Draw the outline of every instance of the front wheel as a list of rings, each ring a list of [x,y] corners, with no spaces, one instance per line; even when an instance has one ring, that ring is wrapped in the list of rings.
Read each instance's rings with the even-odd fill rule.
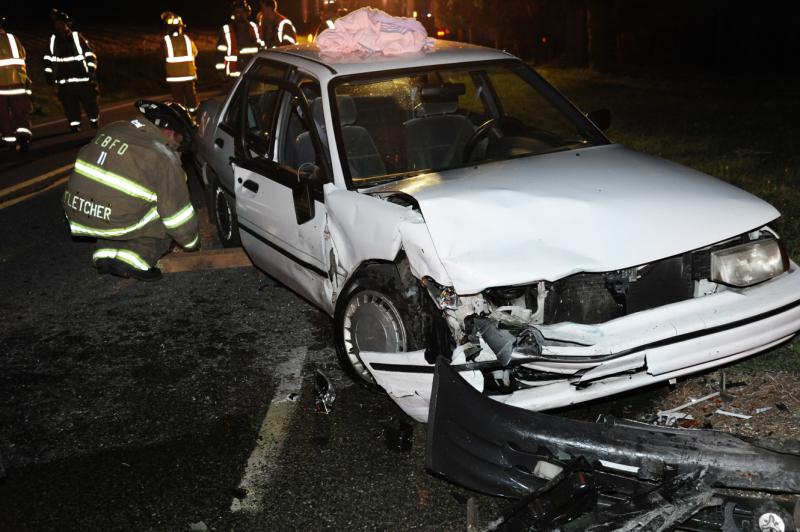
[[[421,349],[424,344],[424,330],[420,319],[422,312],[415,300],[416,295],[403,298],[399,276],[381,268],[374,271],[366,271],[353,280],[341,296],[334,318],[335,336],[338,359],[343,369],[357,383],[374,390],[380,389],[359,355],[364,351],[394,353]]]
[[[217,184],[214,189],[214,220],[221,243],[226,248],[237,247],[241,245],[237,218],[235,208],[235,201],[221,186]]]

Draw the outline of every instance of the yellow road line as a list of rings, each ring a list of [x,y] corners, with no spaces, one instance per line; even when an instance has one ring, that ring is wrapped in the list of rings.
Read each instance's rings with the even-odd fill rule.
[[[10,207],[16,204],[36,196],[52,189],[58,186],[65,184],[68,179],[68,176],[64,176],[64,177],[54,182],[42,189],[33,192],[10,200],[5,202],[0,199],[0,210]]]
[[[61,174],[65,173],[73,168],[74,163],[71,163],[26,181],[10,187],[0,190],[0,199],[17,191],[23,189]]]

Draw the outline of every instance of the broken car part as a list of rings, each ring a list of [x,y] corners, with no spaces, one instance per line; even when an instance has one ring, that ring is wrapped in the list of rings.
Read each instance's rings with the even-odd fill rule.
[[[315,374],[315,408],[317,413],[329,414],[331,412],[333,404],[336,398],[336,390],[328,377],[320,371],[318,369]]]
[[[427,438],[426,465],[431,472],[470,489],[493,495],[512,497],[522,497],[545,484],[552,476],[541,471],[552,469],[559,470],[576,457],[582,456],[598,470],[645,481],[660,482],[672,475],[689,473],[699,468],[707,468],[707,480],[712,487],[719,487],[800,494],[800,449],[796,443],[742,438],[716,431],[675,429],[658,427],[609,418],[599,423],[582,422],[511,407],[488,399],[469,385],[444,361],[440,360],[436,366]]]

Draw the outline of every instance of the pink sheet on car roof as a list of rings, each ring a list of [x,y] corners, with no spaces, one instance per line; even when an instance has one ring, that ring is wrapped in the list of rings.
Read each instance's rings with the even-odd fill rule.
[[[385,55],[398,55],[417,52],[433,45],[433,39],[429,38],[426,31],[420,22],[411,18],[395,17],[377,9],[366,7],[357,10],[345,16],[335,20],[335,28],[325,30],[318,36],[316,43],[323,53],[344,54],[356,52],[369,53],[381,53]]]

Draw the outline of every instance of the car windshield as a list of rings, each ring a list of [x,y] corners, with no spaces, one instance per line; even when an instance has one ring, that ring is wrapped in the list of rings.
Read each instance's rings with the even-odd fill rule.
[[[344,79],[334,85],[342,161],[353,187],[362,188],[424,172],[434,172],[492,161],[543,154],[608,142],[604,136],[553,88],[524,64],[515,61],[420,70],[389,76],[385,73]]]

